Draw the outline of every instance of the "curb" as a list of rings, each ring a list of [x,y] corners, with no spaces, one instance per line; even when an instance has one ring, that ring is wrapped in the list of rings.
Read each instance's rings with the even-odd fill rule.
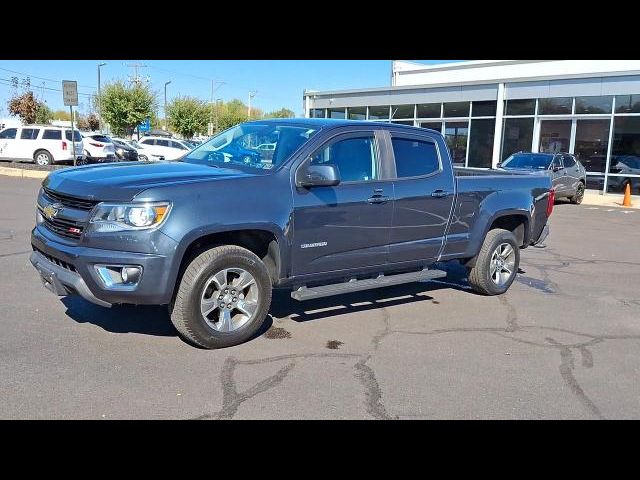
[[[46,178],[50,172],[47,171],[29,170],[17,168],[5,167],[0,167],[0,175],[4,175],[13,177],[28,178]]]

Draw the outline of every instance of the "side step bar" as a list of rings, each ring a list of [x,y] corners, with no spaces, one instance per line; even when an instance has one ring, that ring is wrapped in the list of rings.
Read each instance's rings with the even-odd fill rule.
[[[376,278],[359,280],[353,279],[347,282],[336,284],[325,285],[311,288],[304,286],[299,288],[291,293],[291,297],[296,300],[301,301],[336,295],[377,288],[400,284],[430,280],[445,277],[447,272],[440,270],[435,270],[423,269],[422,271],[391,275],[380,275]]]

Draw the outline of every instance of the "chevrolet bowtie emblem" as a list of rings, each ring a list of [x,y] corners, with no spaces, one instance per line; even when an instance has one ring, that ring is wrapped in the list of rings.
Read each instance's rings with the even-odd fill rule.
[[[43,213],[48,219],[53,220],[62,209],[64,207],[60,204],[51,204],[44,207],[43,212]]]

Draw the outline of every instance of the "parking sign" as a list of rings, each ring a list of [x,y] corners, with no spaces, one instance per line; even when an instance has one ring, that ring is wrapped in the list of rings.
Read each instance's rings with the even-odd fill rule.
[[[78,106],[78,102],[77,81],[69,81],[65,80],[62,82],[63,86],[63,100],[65,106]]]

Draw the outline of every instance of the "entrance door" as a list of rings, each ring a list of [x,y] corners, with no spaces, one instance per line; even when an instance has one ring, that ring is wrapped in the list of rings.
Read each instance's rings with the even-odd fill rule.
[[[572,120],[541,120],[540,125],[539,146],[538,151],[542,153],[568,153],[570,149],[571,141]]]

